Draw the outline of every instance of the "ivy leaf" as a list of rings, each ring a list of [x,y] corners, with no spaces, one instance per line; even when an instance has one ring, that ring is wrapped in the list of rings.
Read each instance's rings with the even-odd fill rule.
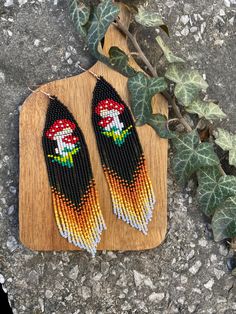
[[[212,220],[212,226],[214,237],[216,241],[220,241],[227,238],[232,238],[236,236],[236,197],[232,197],[222,204],[222,205],[215,213]]]
[[[204,80],[198,71],[194,70],[187,71],[186,69],[179,65],[175,64],[171,64],[168,68],[165,77],[174,82],[177,83],[174,91],[175,95],[179,101],[180,101],[186,106],[188,105],[194,100],[201,90],[206,90],[208,86],[207,82]]]
[[[167,125],[168,121],[166,116],[161,114],[152,114],[149,118],[147,122],[156,132],[161,138],[173,138],[175,135],[175,133],[169,130]]]
[[[235,166],[236,168],[236,146],[233,147],[235,148],[229,151],[229,164]],[[236,145],[236,143],[234,144]]]
[[[186,111],[190,113],[197,114],[201,118],[203,117],[209,120],[213,120],[223,118],[227,117],[226,116],[226,115],[221,109],[218,105],[212,102],[205,102],[199,99],[196,100],[191,103],[191,104],[186,107]]]
[[[174,64],[170,64],[165,74],[165,77],[170,80],[176,83],[181,83],[183,80],[184,75],[186,74],[186,70],[181,66],[177,66]]]
[[[129,59],[128,55],[123,51],[119,48],[114,46],[110,48],[109,52],[110,60],[110,64],[124,75],[128,77],[134,76],[137,72],[130,66],[128,65]]]
[[[144,6],[140,6],[138,10],[138,14],[136,15],[135,16],[135,21],[140,24],[147,27],[158,27],[164,25],[164,23],[160,14],[159,14],[155,12],[149,11],[148,12]]]
[[[131,107],[134,115],[140,125],[146,124],[148,120],[152,113],[151,101],[153,96],[158,93],[163,91],[167,88],[167,84],[164,78],[160,77],[154,78],[148,78],[143,72],[138,72],[136,75],[128,79],[128,88],[130,92],[131,96]]]
[[[207,166],[211,166],[216,165],[220,162],[218,158],[214,151],[213,146],[209,143],[200,143],[200,139],[198,133],[194,131],[187,134],[179,136],[172,140],[174,146],[176,150],[176,153],[172,161],[173,169],[176,177],[179,182],[183,184],[193,173],[202,167]]]
[[[180,83],[176,85],[174,92],[175,95],[179,101],[185,105],[186,105],[190,104],[193,100],[198,95],[199,91],[199,89],[193,84],[189,82],[183,82],[185,83]]]
[[[228,151],[229,151],[229,164],[235,166],[236,168],[236,135],[233,135],[231,134],[227,131],[221,128],[218,128],[216,134],[216,138],[215,143],[220,146],[223,150]]]
[[[236,195],[236,177],[227,175],[222,175],[218,167],[208,167],[201,169],[198,173],[198,181],[199,185],[198,190],[198,197],[201,210],[208,216],[212,216],[216,208],[224,201],[228,198],[232,196]]]
[[[84,3],[78,3],[78,1],[76,0],[70,0],[69,6],[70,10],[70,15],[71,13],[72,20],[75,24],[76,28],[82,36],[86,36],[87,32],[85,25],[86,25],[89,19],[90,15],[90,7],[85,5]]]
[[[117,5],[113,4],[113,0],[103,0],[99,5],[95,7],[91,14],[89,21],[87,40],[88,47],[91,53],[98,59],[105,62],[106,63],[108,62],[108,58],[101,54],[98,50],[99,44],[100,42],[103,38],[109,26],[115,19],[118,15],[119,13],[119,9]]]
[[[220,128],[217,129],[217,130],[215,143],[220,146],[223,150],[229,150],[233,149],[234,139],[234,137],[236,141],[236,136],[234,136],[231,135],[227,130]]]
[[[174,55],[174,54],[164,42],[160,36],[158,36],[157,35],[156,40],[163,52],[166,58],[169,63],[182,62],[186,62],[181,58]]]

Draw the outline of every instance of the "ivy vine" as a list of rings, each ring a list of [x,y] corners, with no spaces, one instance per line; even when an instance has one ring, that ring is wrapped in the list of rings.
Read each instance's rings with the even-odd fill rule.
[[[142,50],[136,38],[119,19],[119,6],[111,0],[103,0],[97,5],[87,5],[84,1],[70,0],[70,11],[77,30],[84,38],[91,54],[99,60],[128,77],[128,88],[131,99],[131,108],[138,126],[149,124],[160,137],[170,139],[175,152],[172,159],[172,169],[179,184],[185,185],[191,177],[196,176],[198,185],[197,194],[199,207],[204,214],[211,218],[214,237],[215,241],[230,240],[233,248],[236,235],[236,176],[226,175],[221,165],[220,160],[216,153],[217,146],[229,153],[229,164],[236,167],[236,135],[231,134],[225,129],[215,127],[215,121],[226,118],[226,114],[222,110],[217,103],[204,100],[203,96],[208,87],[207,82],[197,70],[189,68],[185,60],[174,54],[164,41],[165,32],[169,35],[168,28],[159,14],[148,10],[145,6],[136,7],[132,5],[130,9],[134,21],[146,28],[159,27],[164,31],[162,36],[156,36],[156,42],[166,61],[165,72],[152,65]],[[145,67],[144,72],[138,72],[130,66],[128,55],[118,47],[110,47],[109,57],[102,54],[101,41],[111,23],[127,36],[135,50],[135,54],[141,59]],[[151,105],[152,97],[158,93],[162,93],[167,99],[173,115],[171,121],[161,114],[153,114]],[[170,131],[169,126],[172,120],[174,126]],[[204,128],[206,135],[202,138],[201,133]],[[232,272],[236,273],[236,269]]]

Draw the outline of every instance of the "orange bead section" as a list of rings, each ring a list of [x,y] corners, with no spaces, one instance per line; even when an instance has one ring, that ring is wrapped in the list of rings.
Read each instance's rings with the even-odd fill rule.
[[[72,202],[59,192],[53,187],[51,187],[53,203],[54,212],[57,225],[60,233],[62,237],[66,238],[69,242],[79,247],[88,251],[94,256],[96,252],[96,245],[100,242],[101,234],[102,230],[106,229],[106,228],[99,205],[97,192],[95,188],[94,180],[92,180],[85,194],[81,200],[80,206],[75,206]]]
[[[112,170],[104,166],[104,170],[106,178],[108,182],[112,197],[113,207],[114,212],[119,218],[128,223],[133,227],[141,231],[146,235],[148,231],[148,224],[151,219],[154,206],[155,202],[155,198],[151,182],[147,172],[147,168],[145,159],[143,155],[142,155],[138,164],[137,169],[134,174],[132,182],[128,182],[121,178]]]

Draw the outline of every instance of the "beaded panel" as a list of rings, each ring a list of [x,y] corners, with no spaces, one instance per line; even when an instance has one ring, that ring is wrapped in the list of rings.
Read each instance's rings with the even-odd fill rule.
[[[113,210],[117,217],[128,223],[133,227],[147,234],[148,230],[148,224],[151,219],[155,202],[155,198],[149,176],[147,172],[147,167],[132,115],[129,109],[114,89],[104,78],[100,77],[96,85],[93,93],[92,112],[92,119],[102,164],[109,187],[113,204]]]
[[[100,240],[101,233],[105,226],[99,204],[89,157],[88,151],[83,134],[72,115],[65,106],[54,97],[50,101],[46,117],[42,140],[45,157],[52,194],[52,199],[56,222],[61,235],[76,246],[85,249],[94,255],[96,251],[96,247]]]

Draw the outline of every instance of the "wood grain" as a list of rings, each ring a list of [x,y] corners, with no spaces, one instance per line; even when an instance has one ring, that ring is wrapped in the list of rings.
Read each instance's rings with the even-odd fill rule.
[[[84,134],[90,154],[93,171],[97,186],[101,208],[108,229],[102,233],[102,239],[97,250],[143,250],[156,247],[162,243],[165,237],[167,224],[167,141],[159,138],[153,129],[147,125],[137,128],[146,158],[157,201],[152,221],[150,222],[148,236],[144,235],[118,219],[113,214],[110,193],[102,169],[91,122],[91,99],[96,80],[90,73],[86,72],[76,76],[48,83],[40,87],[41,90],[57,96],[69,109],[73,114]],[[19,229],[21,242],[27,247],[36,250],[44,251],[51,250],[78,250],[73,246],[59,235],[54,218],[51,195],[41,141],[45,120],[45,116],[48,104],[48,97],[40,93],[32,93],[24,102],[20,115],[20,171],[19,194]],[[98,62],[90,69],[96,73],[103,76],[118,92],[123,100],[129,104],[127,85],[127,78]],[[103,50],[106,55],[111,46],[118,46],[128,53],[127,40],[114,26],[110,26],[105,38]],[[158,95],[153,98],[153,111],[162,113],[167,115],[167,105],[162,96]],[[120,15],[121,20],[127,24],[129,23],[129,14],[123,6]],[[140,69],[133,59],[132,64],[135,68]]]

